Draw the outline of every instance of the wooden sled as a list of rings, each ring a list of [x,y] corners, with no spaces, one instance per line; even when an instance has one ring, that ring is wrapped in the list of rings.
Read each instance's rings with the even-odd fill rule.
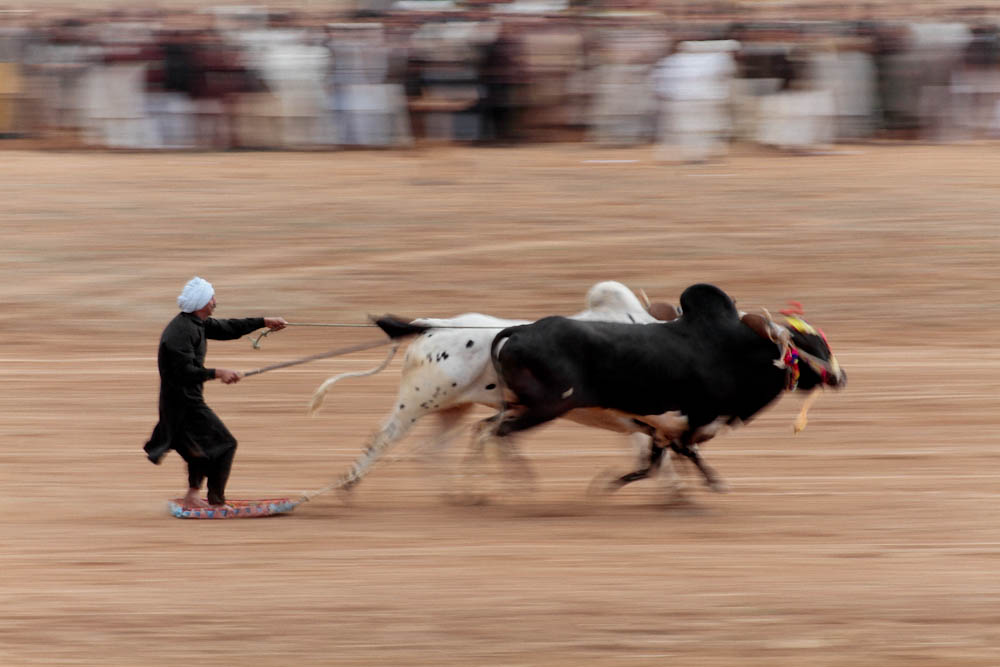
[[[193,519],[220,519],[257,518],[276,515],[290,512],[300,503],[302,499],[284,498],[247,500],[228,500],[229,509],[217,508],[204,508],[184,509],[181,504],[182,498],[168,500],[168,510],[174,518]]]

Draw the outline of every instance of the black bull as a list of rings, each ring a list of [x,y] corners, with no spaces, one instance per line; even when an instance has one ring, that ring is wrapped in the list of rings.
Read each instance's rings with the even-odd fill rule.
[[[698,452],[698,444],[712,438],[720,428],[746,422],[788,389],[811,390],[823,385],[841,387],[847,382],[822,333],[795,317],[788,327],[772,327],[763,334],[742,320],[730,297],[714,285],[697,284],[686,289],[680,299],[682,316],[671,322],[641,325],[575,321],[560,317],[548,317],[531,324],[506,328],[495,337],[491,357],[510,399],[502,411],[487,421],[493,434],[501,437],[537,426],[573,411],[596,410],[610,415],[618,431],[624,425],[653,437],[648,466],[617,479],[616,487],[646,477],[659,467],[666,447],[692,460],[713,490],[722,490],[724,486]]]

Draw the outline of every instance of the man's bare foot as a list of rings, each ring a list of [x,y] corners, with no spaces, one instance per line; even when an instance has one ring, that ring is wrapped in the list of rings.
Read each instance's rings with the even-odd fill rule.
[[[181,505],[183,509],[207,509],[212,507],[208,502],[200,497],[200,493],[198,489],[189,489],[182,500]]]

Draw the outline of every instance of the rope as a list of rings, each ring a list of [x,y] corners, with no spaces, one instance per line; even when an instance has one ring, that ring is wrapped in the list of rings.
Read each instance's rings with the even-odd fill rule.
[[[321,327],[356,328],[369,328],[377,325],[372,324],[324,323],[312,323],[290,322],[285,324],[288,326]],[[260,349],[260,344],[262,339],[270,334],[273,330],[267,329],[251,341],[253,349]]]
[[[302,326],[325,327],[343,327],[368,328],[378,326],[374,324],[363,324],[341,323],[311,323],[289,322],[288,321],[287,326]]]
[[[308,362],[370,349],[390,344],[392,341],[387,338],[383,340],[370,341],[350,346],[330,350],[326,352],[316,354],[290,361],[278,363],[249,371],[243,373],[243,378],[286,367],[303,364]]]
[[[366,328],[379,327],[375,324],[360,324],[338,323],[295,323],[289,322],[285,326],[302,326],[325,327],[353,327]],[[493,325],[424,325],[429,328],[452,329],[499,329],[504,327]]]
[[[304,492],[294,504],[297,505],[309,501],[318,496],[332,491],[351,487],[357,483],[366,475],[367,471],[379,458],[379,447],[371,446],[365,450],[360,458],[356,459],[349,471],[343,474],[334,481],[319,489],[309,492]],[[401,460],[401,457],[391,458],[381,460],[383,466],[391,462]]]
[[[303,493],[295,503],[295,505],[311,501],[314,498],[333,490],[343,488],[354,482],[349,475],[345,475],[337,480],[315,491]]]
[[[340,380],[345,378],[364,377],[376,374],[380,372],[386,368],[393,358],[401,342],[396,341],[383,361],[375,368],[364,371],[349,372],[343,373],[328,379],[314,392],[309,408],[309,414],[315,414],[323,402],[323,398],[331,386]]]
[[[377,328],[376,324],[333,323],[314,323],[288,322],[286,326],[318,327],[341,328]],[[451,326],[435,325],[428,325],[428,328],[437,329],[500,329],[501,327],[486,325],[455,325]],[[251,341],[253,349],[260,349],[261,340],[272,333],[273,329],[267,329]]]

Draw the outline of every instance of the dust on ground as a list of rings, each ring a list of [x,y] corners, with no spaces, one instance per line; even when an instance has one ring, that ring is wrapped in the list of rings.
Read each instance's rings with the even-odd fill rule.
[[[0,662],[6,665],[511,665],[995,665],[1000,645],[1000,451],[996,450],[1000,363],[994,335],[1000,322],[997,145],[845,147],[831,155],[788,157],[745,151],[716,166],[686,167],[654,163],[651,149],[601,150],[579,145],[391,152],[174,154],[3,152],[0,161],[3,238],[0,464],[4,615],[0,618]],[[525,318],[577,311],[590,284],[611,278],[673,303],[688,283],[711,281],[737,297],[740,307],[778,309],[794,298],[827,334],[851,381],[845,392],[824,394],[798,437],[790,427],[802,399],[790,394],[749,426],[711,441],[705,455],[734,489],[728,496],[708,493],[689,469],[690,503],[668,506],[658,482],[635,484],[608,499],[587,496],[589,481],[607,468],[625,472],[633,456],[619,436],[559,422],[529,434],[520,443],[538,477],[534,492],[506,484],[496,466],[481,480],[489,505],[454,505],[441,500],[461,451],[439,460],[420,456],[430,425],[423,424],[349,498],[326,494],[280,518],[238,521],[180,521],[166,515],[164,502],[184,489],[183,463],[173,454],[157,468],[140,451],[156,419],[156,342],[185,280],[196,273],[215,283],[221,316],[281,315],[294,322],[365,323],[368,313],[444,316],[471,311]],[[374,367],[385,352],[376,350],[266,373],[232,386],[206,385],[207,399],[241,441],[228,493],[232,498],[294,495],[323,486],[346,469],[393,403],[400,361],[381,374],[337,384],[318,417],[305,416],[310,394],[330,374]],[[209,344],[209,365],[247,370],[370,339],[374,329],[291,328],[267,338],[258,352],[245,340]]]

